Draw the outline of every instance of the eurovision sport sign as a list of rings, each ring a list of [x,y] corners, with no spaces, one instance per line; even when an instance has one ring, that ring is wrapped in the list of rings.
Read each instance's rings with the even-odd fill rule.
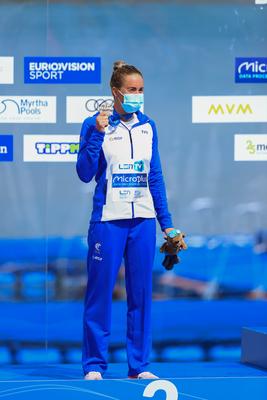
[[[96,84],[101,83],[101,61],[100,57],[24,57],[24,83],[31,84],[92,84],[92,83]]]

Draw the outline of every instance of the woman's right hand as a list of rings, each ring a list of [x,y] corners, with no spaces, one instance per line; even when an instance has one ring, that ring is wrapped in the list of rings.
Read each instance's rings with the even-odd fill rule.
[[[109,115],[109,113],[105,111],[101,111],[98,115],[96,119],[96,129],[101,132],[105,133],[105,129],[108,125],[109,123],[108,119]]]

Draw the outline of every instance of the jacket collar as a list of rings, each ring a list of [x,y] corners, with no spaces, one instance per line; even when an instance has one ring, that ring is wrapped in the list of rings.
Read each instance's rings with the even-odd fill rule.
[[[120,123],[121,119],[121,114],[119,114],[113,107],[113,111],[109,118],[109,121],[110,125],[115,126],[116,126]],[[143,124],[149,120],[149,118],[139,110],[136,112],[135,113],[139,121],[139,123]],[[124,114],[124,117],[127,117],[127,120],[132,118],[132,117],[134,113],[127,113],[129,114]]]

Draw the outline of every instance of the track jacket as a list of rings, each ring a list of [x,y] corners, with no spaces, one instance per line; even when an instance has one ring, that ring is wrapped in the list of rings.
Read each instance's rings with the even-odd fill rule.
[[[105,129],[105,134],[96,129],[96,118],[99,112],[84,120],[80,135],[80,146],[76,164],[76,168],[79,178],[84,182],[90,182],[95,175],[96,185],[93,200],[93,208],[91,216],[91,222],[113,220],[140,217],[149,218],[156,217],[162,230],[173,226],[171,215],[168,210],[165,186],[158,149],[158,140],[155,122],[140,111],[133,114],[137,122],[128,129],[114,108],[113,113],[109,118],[109,124]]]

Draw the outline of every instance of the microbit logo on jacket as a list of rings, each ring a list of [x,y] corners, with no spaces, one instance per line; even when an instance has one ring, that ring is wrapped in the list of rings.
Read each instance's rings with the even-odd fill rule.
[[[267,83],[267,58],[236,58],[235,69],[235,83]]]
[[[0,161],[13,161],[13,136],[11,135],[4,135],[0,134]]]
[[[124,173],[120,174],[118,173],[114,173],[116,174],[112,174],[112,187],[116,188],[123,187],[147,187],[147,174],[145,173]]]
[[[101,66],[100,57],[24,57],[24,83],[41,84],[59,84],[78,83],[82,84],[101,83]]]
[[[24,161],[31,162],[76,162],[79,149],[79,135],[24,135]]]

